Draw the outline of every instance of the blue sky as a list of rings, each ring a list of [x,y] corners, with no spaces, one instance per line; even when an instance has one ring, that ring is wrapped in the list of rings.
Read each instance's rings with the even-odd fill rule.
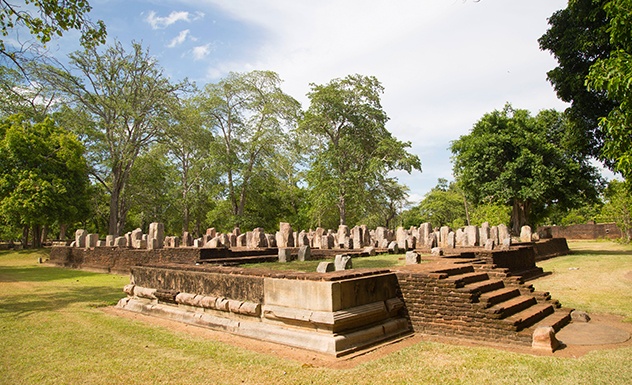
[[[390,118],[387,127],[398,139],[412,142],[411,151],[421,157],[423,173],[396,173],[400,181],[410,187],[412,200],[418,200],[436,184],[438,178],[452,179],[449,146],[451,141],[467,133],[484,114],[503,107],[506,102],[535,114],[542,109],[563,109],[567,106],[557,99],[553,89],[546,79],[546,72],[557,65],[551,54],[539,50],[537,40],[547,29],[547,19],[555,11],[566,7],[566,0],[322,0],[318,1],[296,0],[92,0],[91,18],[105,20],[109,37],[128,45],[132,40],[142,42],[158,60],[167,75],[175,80],[187,77],[200,85],[218,80],[231,71],[242,72],[256,69],[276,71],[284,81],[284,90],[307,106],[306,94],[310,83],[323,84],[332,79],[356,73],[376,76],[384,85],[383,106]],[[57,56],[76,49],[76,36],[68,34],[50,46]]]

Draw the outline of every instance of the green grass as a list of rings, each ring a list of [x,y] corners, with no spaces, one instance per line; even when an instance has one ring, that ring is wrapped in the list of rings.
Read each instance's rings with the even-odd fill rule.
[[[27,252],[0,252],[0,384],[328,384],[569,384],[632,384],[632,348],[596,351],[577,359],[513,353],[490,348],[457,346],[431,342],[423,342],[349,369],[322,368],[247,350],[223,343],[105,313],[100,307],[114,304],[123,296],[122,289],[129,277],[54,268],[37,264],[38,253]],[[581,252],[541,263],[546,269],[555,271],[553,275],[535,282],[538,289],[548,290],[560,280],[569,282],[550,292],[565,304],[573,299],[579,308],[608,311],[631,317],[630,296],[620,289],[619,275],[609,280],[610,284],[595,283],[594,274],[620,274],[632,270],[632,250],[627,247],[606,242],[570,244]],[[610,298],[612,303],[595,303],[590,291],[598,291],[600,300]]]

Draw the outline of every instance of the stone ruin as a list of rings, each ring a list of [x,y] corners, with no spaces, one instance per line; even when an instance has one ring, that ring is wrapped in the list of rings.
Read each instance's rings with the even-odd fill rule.
[[[347,354],[415,332],[419,333],[529,345],[537,349],[556,349],[555,333],[570,321],[570,309],[564,309],[546,293],[535,292],[525,280],[543,272],[534,265],[537,254],[568,251],[565,239],[555,239],[534,243],[537,239],[526,226],[518,237],[512,239],[506,226],[467,226],[454,231],[448,227],[434,228],[427,222],[417,227],[395,229],[339,226],[337,230],[294,231],[288,223],[281,223],[277,232],[270,234],[259,227],[243,234],[237,227],[230,233],[218,233],[213,227],[197,240],[185,232],[182,237],[165,236],[161,223],[152,223],[146,235],[139,228],[121,237],[108,236],[104,241],[97,236],[78,229],[72,247],[52,248],[51,262],[62,266],[92,268],[124,260],[131,275],[130,284],[123,289],[127,296],[119,301],[118,308],[337,356]],[[324,259],[313,273],[240,268],[240,264],[258,260],[288,262],[292,260]],[[353,269],[353,258],[377,253],[405,253],[405,265],[387,269]]]

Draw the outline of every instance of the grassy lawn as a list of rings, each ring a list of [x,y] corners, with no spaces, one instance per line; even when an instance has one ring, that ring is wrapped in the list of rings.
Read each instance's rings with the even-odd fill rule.
[[[323,368],[250,351],[219,342],[104,313],[98,308],[115,304],[123,296],[122,289],[129,277],[53,268],[37,264],[38,252],[0,252],[0,384],[313,384],[419,384],[428,383],[451,384],[628,384],[632,383],[632,348],[596,351],[576,359],[513,353],[489,348],[457,346],[431,342],[420,343],[350,369]],[[623,276],[632,270],[632,248],[606,242],[571,243],[576,253],[544,262],[540,264],[554,275],[535,281],[536,288],[549,291],[565,305],[589,311],[622,314],[632,321],[632,281]]]

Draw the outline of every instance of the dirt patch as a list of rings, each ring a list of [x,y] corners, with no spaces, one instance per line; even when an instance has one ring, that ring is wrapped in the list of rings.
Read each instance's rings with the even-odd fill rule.
[[[511,345],[447,337],[431,336],[416,334],[376,346],[363,352],[352,354],[339,358],[274,343],[256,340],[192,325],[127,311],[113,307],[102,308],[106,314],[137,320],[152,325],[166,328],[171,331],[182,332],[197,337],[217,341],[254,352],[266,354],[295,361],[305,366],[322,367],[337,369],[347,369],[385,356],[410,346],[427,341],[463,346],[478,347],[489,347],[501,350],[525,354],[572,358],[580,357],[591,351],[632,347],[632,338],[622,343],[597,345],[567,345],[552,353],[534,351],[529,346]],[[620,329],[632,334],[632,323],[623,322],[621,316],[591,314],[591,324]]]
[[[624,276],[625,279],[632,281],[632,271],[628,271]]]

